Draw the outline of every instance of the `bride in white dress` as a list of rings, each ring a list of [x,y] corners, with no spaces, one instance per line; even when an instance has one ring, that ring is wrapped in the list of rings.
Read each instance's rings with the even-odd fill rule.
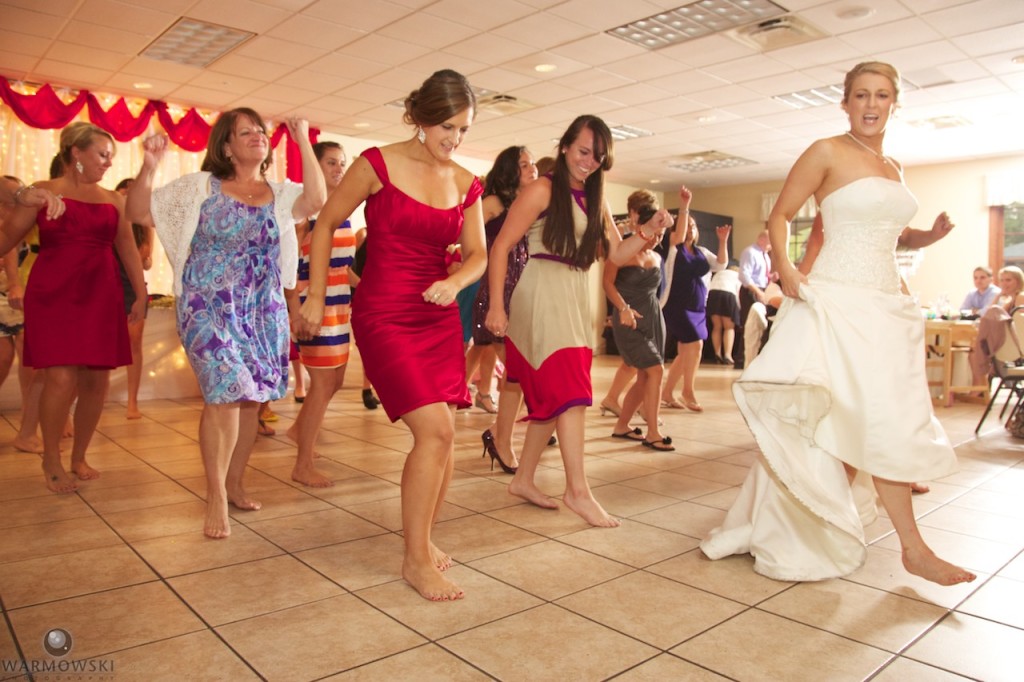
[[[905,227],[917,211],[917,202],[904,185],[900,166],[881,152],[886,125],[898,101],[899,74],[891,65],[866,61],[846,75],[843,106],[849,118],[850,132],[813,143],[794,164],[767,223],[785,298],[768,344],[733,387],[735,398],[762,451],[725,520],[700,546],[709,559],[744,553],[755,556],[755,571],[774,579],[796,581],[819,580],[850,574],[863,564],[866,556],[863,526],[874,519],[876,492],[901,542],[903,563],[908,572],[945,585],[975,580],[975,575],[937,557],[922,539],[912,511],[910,482],[944,477],[957,469],[954,452],[932,409],[925,374],[922,317],[899,278],[894,252],[897,243],[918,249],[943,238],[953,226],[944,212],[928,232]],[[814,272],[806,277],[787,259],[788,221],[812,194],[817,201],[823,218],[824,238],[819,251],[808,249]]]

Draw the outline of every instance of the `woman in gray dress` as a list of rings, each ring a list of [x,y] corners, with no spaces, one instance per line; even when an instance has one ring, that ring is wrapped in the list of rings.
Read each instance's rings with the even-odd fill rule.
[[[623,265],[617,266],[610,260],[605,263],[603,282],[606,296],[618,312],[612,314],[613,333],[616,345],[626,365],[637,369],[637,380],[626,394],[612,436],[618,438],[638,441],[646,447],[664,451],[674,450],[671,438],[661,434],[658,426],[664,357],[665,329],[657,294],[661,278],[661,257],[652,248],[656,242],[648,241],[644,248]],[[647,418],[647,436],[638,428],[630,429],[629,420],[641,405]]]

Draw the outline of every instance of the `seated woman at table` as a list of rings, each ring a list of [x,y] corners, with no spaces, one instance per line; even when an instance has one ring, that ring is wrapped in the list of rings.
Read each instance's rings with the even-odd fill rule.
[[[1006,333],[1009,326],[1007,322],[1010,318],[1010,311],[1015,307],[1024,305],[1024,272],[1016,266],[1006,266],[998,272],[998,281],[1001,292],[994,302],[983,312],[978,325],[978,332],[970,357],[974,386],[989,382],[992,370],[992,357],[1001,347],[1006,340]]]

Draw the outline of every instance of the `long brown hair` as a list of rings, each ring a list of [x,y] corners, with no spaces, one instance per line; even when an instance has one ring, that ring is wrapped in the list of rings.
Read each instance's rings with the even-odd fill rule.
[[[612,168],[612,137],[609,129],[602,119],[592,115],[584,115],[576,118],[560,139],[551,181],[551,197],[542,234],[542,243],[551,253],[568,259],[575,269],[587,270],[600,255],[608,251],[606,216],[603,197],[604,181],[604,172]],[[594,139],[593,155],[598,158],[604,157],[600,167],[588,176],[584,185],[586,204],[587,226],[582,239],[577,247],[573,214],[574,202],[565,152],[576,140],[584,128],[591,129]]]
[[[220,115],[211,130],[208,141],[206,153],[200,170],[210,172],[220,180],[232,179],[235,175],[235,168],[225,150],[226,145],[234,132],[235,124],[239,117],[248,118],[254,125],[258,126],[267,134],[266,126],[259,114],[249,107],[240,107],[225,112]],[[273,159],[273,150],[268,146],[268,156],[261,162],[260,169],[261,175],[265,174]]]

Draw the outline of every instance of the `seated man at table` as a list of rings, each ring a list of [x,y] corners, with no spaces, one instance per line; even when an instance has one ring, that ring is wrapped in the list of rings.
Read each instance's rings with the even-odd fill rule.
[[[992,283],[992,270],[985,266],[978,266],[973,272],[975,290],[968,293],[960,307],[961,313],[969,310],[972,315],[978,315],[992,304],[1001,290]]]

